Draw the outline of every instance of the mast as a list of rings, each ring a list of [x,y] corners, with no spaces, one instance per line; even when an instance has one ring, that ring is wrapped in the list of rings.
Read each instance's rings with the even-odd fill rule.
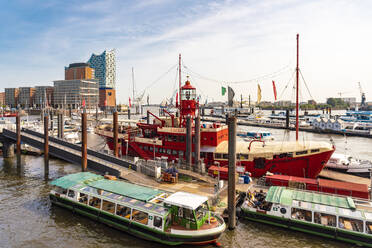
[[[133,91],[132,101],[134,101],[135,94],[135,90],[134,85],[135,87],[134,78],[134,69],[132,66],[132,77]]]
[[[180,127],[182,122],[181,108],[182,110],[181,101],[181,54],[179,54],[179,115],[180,121],[179,119]]]
[[[296,37],[297,41],[297,57],[296,74],[296,141],[298,141],[299,122],[299,35],[298,33]]]

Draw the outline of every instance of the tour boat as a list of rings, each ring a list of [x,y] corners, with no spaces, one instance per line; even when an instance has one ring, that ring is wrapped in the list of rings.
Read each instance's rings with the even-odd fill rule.
[[[368,160],[365,160],[357,159],[349,155],[340,153],[334,153],[326,165],[326,168],[329,169],[360,176],[369,178],[371,173],[372,167],[372,162]]]
[[[136,123],[136,127],[120,124],[118,136],[122,155],[128,155],[149,160],[157,157],[166,158],[170,161],[186,161],[186,119],[189,115],[193,119],[199,115],[199,104],[197,100],[196,88],[194,88],[188,79],[182,87],[180,81],[180,100],[178,116],[164,110],[165,116],[159,117],[149,111],[147,113],[146,123],[140,122]],[[334,151],[334,146],[327,142],[303,141],[290,141],[266,142],[262,140],[253,140],[249,141],[238,141],[236,151],[238,164],[244,167],[246,172],[250,172],[253,177],[261,177],[268,172],[293,176],[316,178],[327,162]],[[192,164],[196,165],[200,162],[197,154],[195,140],[200,129],[200,159],[207,167],[215,165],[228,166],[228,126],[217,122],[210,124],[202,124],[197,128],[194,121],[192,125]],[[105,138],[109,148],[114,150],[113,125],[103,125],[96,128],[95,133]],[[155,118],[150,122],[150,114]]]
[[[95,220],[144,239],[157,242],[168,245],[193,244],[202,244],[215,243],[217,239],[225,229],[226,226],[223,219],[218,215],[210,211],[207,197],[189,193],[183,192],[170,193],[152,188],[137,185],[118,180],[111,176],[102,176],[87,172],[82,172],[65,176],[57,179],[50,183],[56,187],[50,193],[50,198],[52,203],[88,217]]]
[[[259,192],[253,193],[249,192],[238,213],[242,217],[254,221],[303,232],[337,240],[356,244],[358,245],[372,247],[372,202],[348,197],[342,197],[328,194],[299,190],[289,189],[284,187],[272,186],[267,193]]]
[[[17,115],[17,113],[15,112],[2,112],[1,114],[0,112],[0,117],[16,117]]]

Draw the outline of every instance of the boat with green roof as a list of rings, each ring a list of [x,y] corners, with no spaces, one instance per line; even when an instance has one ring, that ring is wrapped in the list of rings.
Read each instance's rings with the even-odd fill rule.
[[[274,186],[269,188],[267,193],[262,192],[248,193],[238,213],[241,217],[255,221],[321,236],[368,247],[372,247],[372,202],[363,199],[359,199],[309,191],[285,188],[285,187]]]
[[[208,203],[208,198],[204,196],[183,192],[171,193],[152,188],[137,185],[118,180],[111,180],[106,177],[87,172],[72,174],[57,179],[51,182],[54,188],[50,193],[51,202],[56,205],[63,207],[118,229],[147,240],[169,245],[192,244],[203,244],[214,243],[226,228],[224,221],[219,215],[211,212]]]

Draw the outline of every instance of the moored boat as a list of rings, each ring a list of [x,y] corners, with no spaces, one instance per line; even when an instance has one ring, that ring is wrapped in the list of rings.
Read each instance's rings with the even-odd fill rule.
[[[369,178],[372,168],[372,162],[368,160],[365,160],[357,159],[349,155],[340,153],[334,153],[331,157],[326,165],[326,168],[329,169],[355,175]]]
[[[323,194],[299,190],[290,189],[283,187],[273,186],[265,193],[248,194],[246,199],[241,207],[240,216],[247,219],[288,229],[304,232],[355,244],[365,246],[372,247],[372,201],[367,201],[354,199],[350,197],[343,197],[321,193]]]
[[[238,133],[237,131],[237,136],[241,137],[248,141],[253,140],[271,141],[275,140],[274,139],[274,138],[271,133],[272,132],[264,131],[239,131]]]
[[[82,173],[71,174],[55,180],[51,183],[56,188],[50,192],[50,199],[53,204],[63,207],[141,238],[169,245],[192,244],[203,244],[214,243],[225,229],[225,224],[222,218],[209,210],[208,202],[208,198],[203,196],[182,192],[170,193],[117,180],[112,180],[106,179],[102,176],[87,172],[80,172]]]

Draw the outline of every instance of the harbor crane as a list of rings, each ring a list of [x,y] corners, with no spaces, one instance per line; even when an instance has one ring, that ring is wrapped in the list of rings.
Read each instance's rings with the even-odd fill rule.
[[[366,105],[366,97],[364,91],[362,89],[361,84],[359,81],[358,84],[361,96],[361,102],[360,106],[363,107]]]

